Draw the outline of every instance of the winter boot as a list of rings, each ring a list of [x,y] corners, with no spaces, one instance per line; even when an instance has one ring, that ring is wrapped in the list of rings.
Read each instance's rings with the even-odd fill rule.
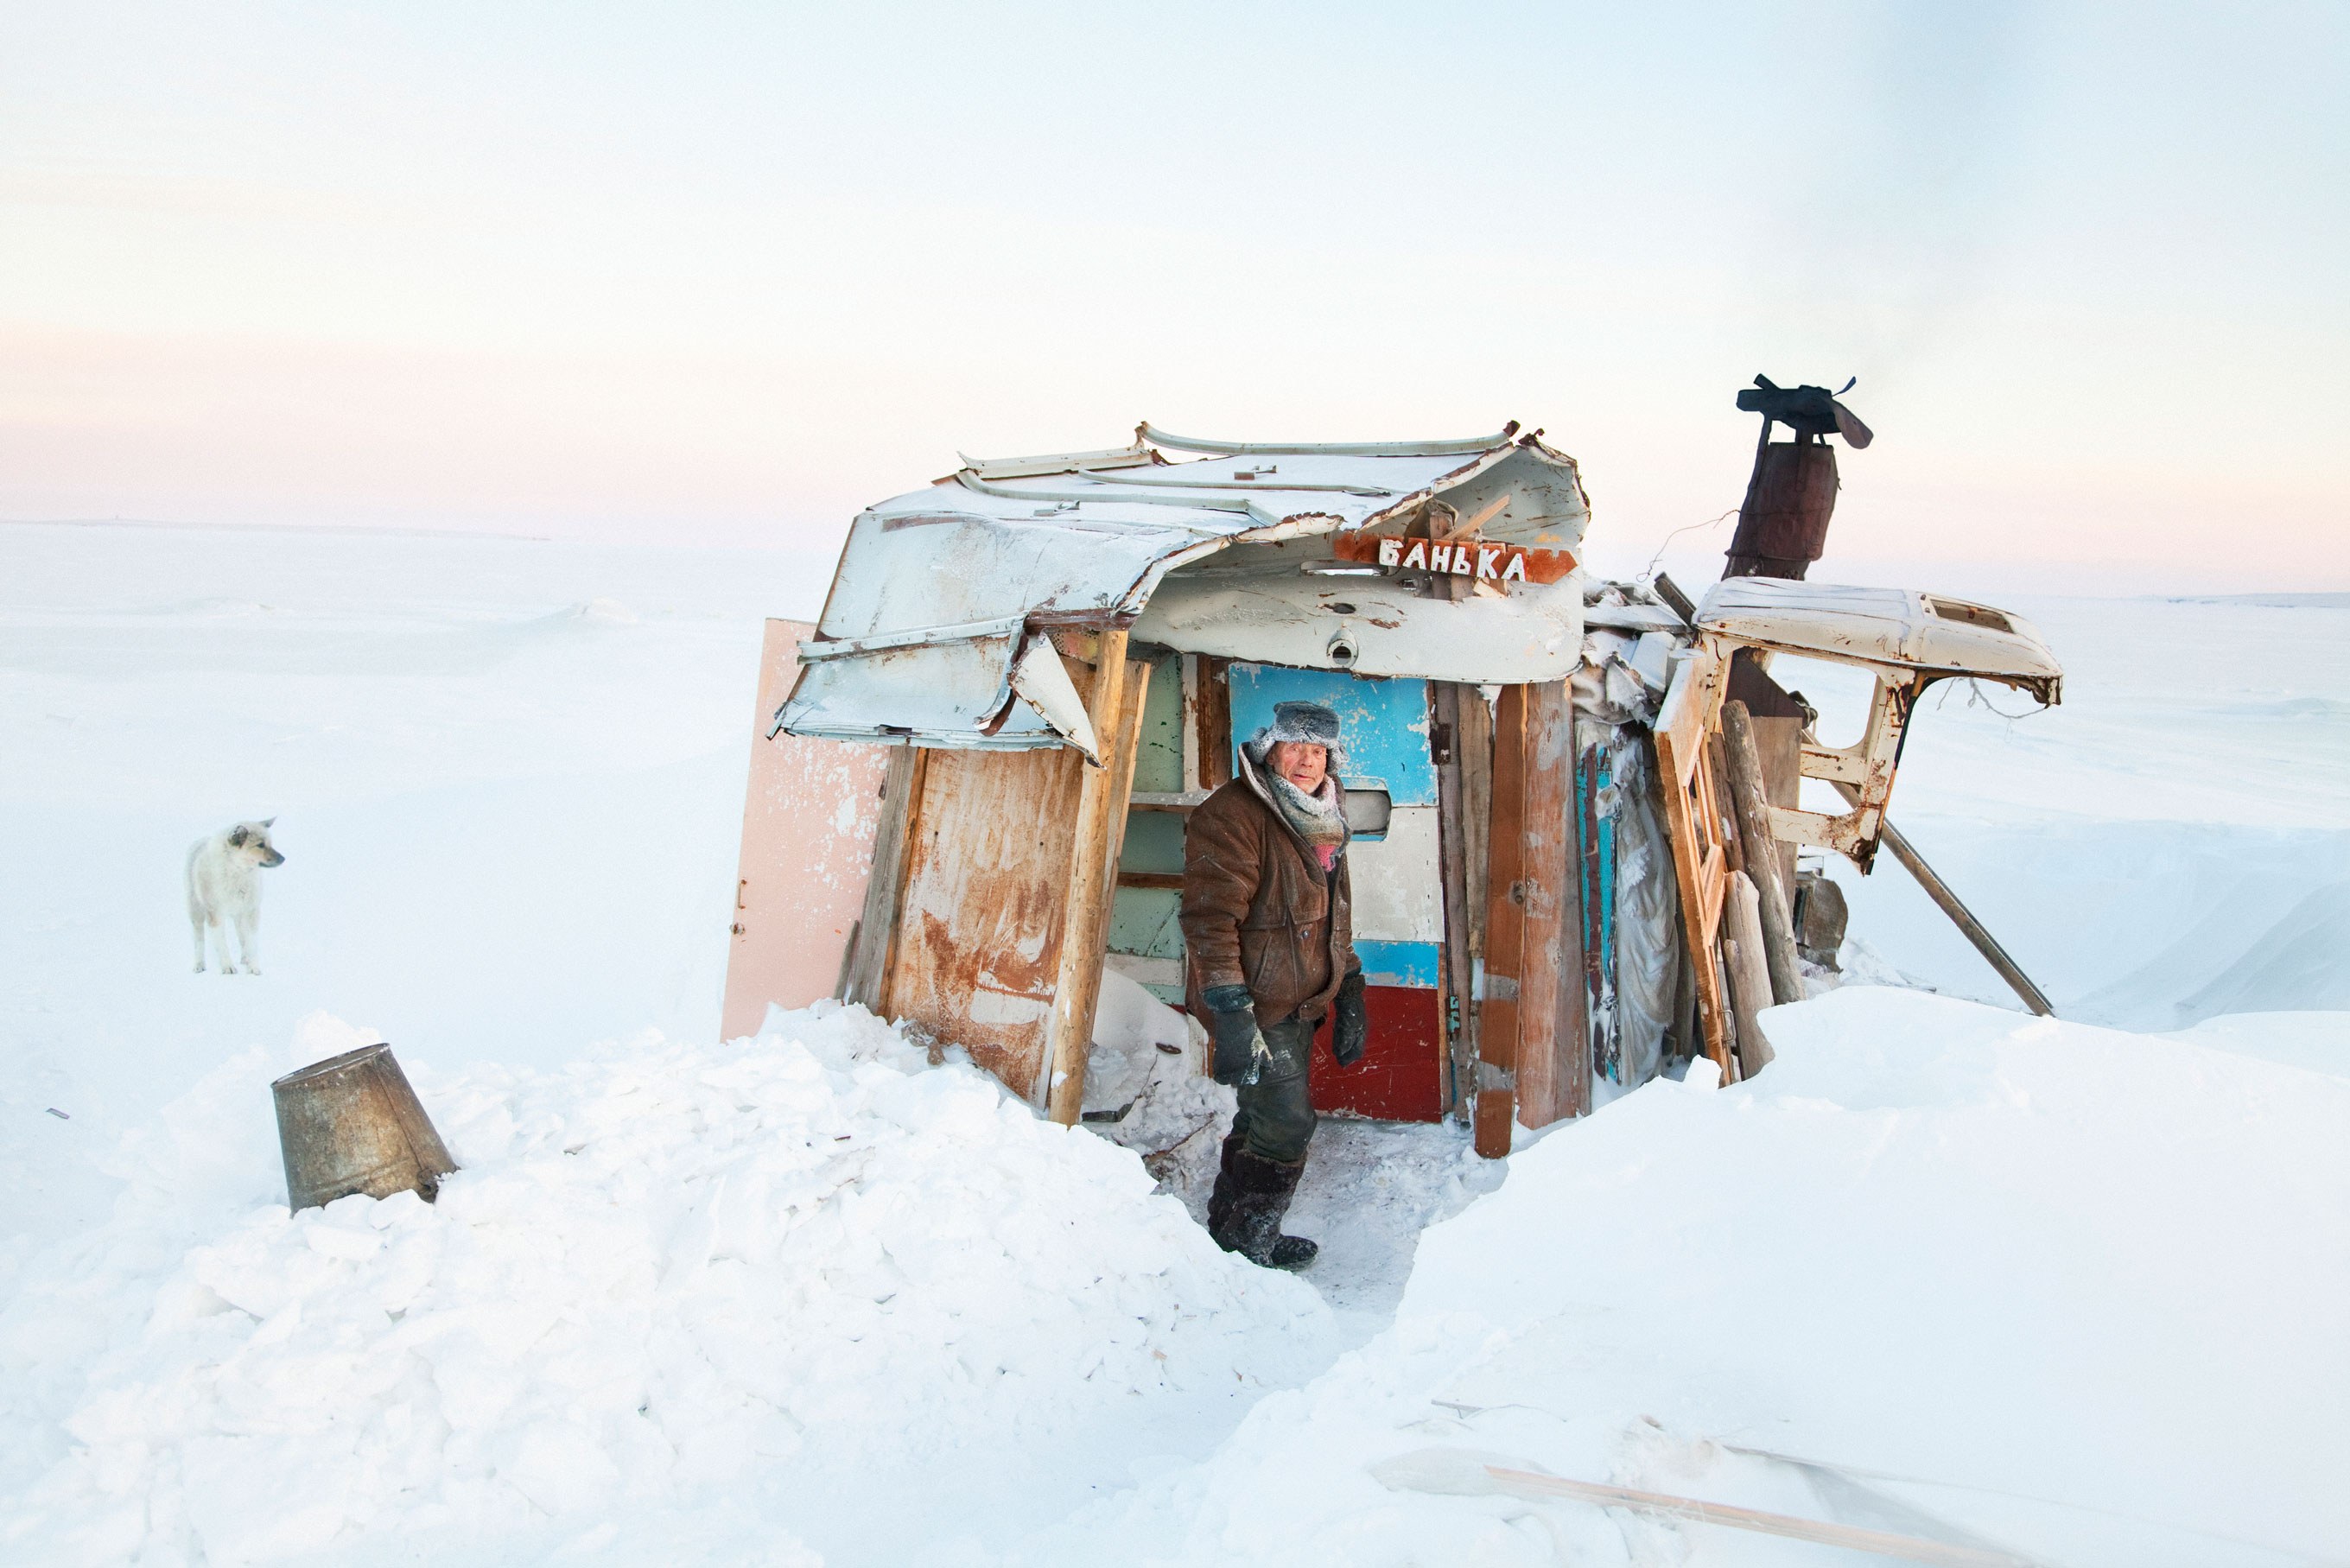
[[[1263,1266],[1289,1271],[1302,1270],[1315,1258],[1319,1246],[1310,1240],[1280,1234],[1280,1226],[1304,1169],[1304,1162],[1287,1163],[1267,1159],[1248,1149],[1242,1137],[1228,1137],[1223,1147],[1222,1168],[1209,1203],[1210,1236],[1225,1250],[1236,1252]]]

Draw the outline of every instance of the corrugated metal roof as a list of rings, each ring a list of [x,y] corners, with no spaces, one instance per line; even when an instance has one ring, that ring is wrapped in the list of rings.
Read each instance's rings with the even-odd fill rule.
[[[854,520],[815,639],[801,647],[806,668],[775,726],[791,732],[844,737],[910,736],[930,743],[1003,748],[1090,742],[1045,717],[1052,706],[1014,701],[1013,666],[1033,656],[1050,626],[1131,624],[1170,572],[1238,544],[1271,543],[1379,524],[1506,464],[1524,471],[1504,507],[1483,525],[1486,539],[1563,549],[1579,543],[1588,512],[1572,461],[1511,428],[1495,437],[1453,441],[1265,447],[1167,437],[1144,425],[1133,448],[971,462],[948,480],[875,504]],[[1150,451],[1149,441],[1215,455],[1173,462]]]

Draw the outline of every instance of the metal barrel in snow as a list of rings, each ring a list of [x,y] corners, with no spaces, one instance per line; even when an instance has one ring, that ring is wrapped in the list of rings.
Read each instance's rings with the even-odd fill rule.
[[[404,1190],[415,1190],[429,1201],[437,1197],[440,1178],[458,1168],[386,1044],[377,1044],[308,1065],[272,1083],[291,1209],[300,1210],[359,1192],[380,1199]]]

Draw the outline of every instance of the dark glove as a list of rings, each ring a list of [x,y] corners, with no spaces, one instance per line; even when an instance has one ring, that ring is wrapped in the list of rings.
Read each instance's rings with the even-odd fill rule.
[[[1368,1031],[1364,974],[1358,970],[1347,973],[1336,994],[1333,1047],[1337,1065],[1349,1068],[1361,1059],[1367,1047]]]
[[[1210,1010],[1209,1028],[1214,1043],[1212,1072],[1217,1084],[1235,1087],[1258,1082],[1260,1062],[1270,1054],[1257,1028],[1252,998],[1244,985],[1223,985],[1206,989],[1202,996]]]

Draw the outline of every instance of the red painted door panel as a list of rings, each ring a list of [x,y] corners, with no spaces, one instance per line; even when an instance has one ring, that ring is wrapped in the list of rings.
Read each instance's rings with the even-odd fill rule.
[[[1371,986],[1366,992],[1370,1039],[1364,1058],[1350,1068],[1338,1068],[1330,1053],[1331,1023],[1326,1018],[1317,1031],[1310,1072],[1312,1104],[1317,1111],[1348,1113],[1379,1119],[1434,1122],[1442,1115],[1444,1054],[1437,991],[1418,988]]]

